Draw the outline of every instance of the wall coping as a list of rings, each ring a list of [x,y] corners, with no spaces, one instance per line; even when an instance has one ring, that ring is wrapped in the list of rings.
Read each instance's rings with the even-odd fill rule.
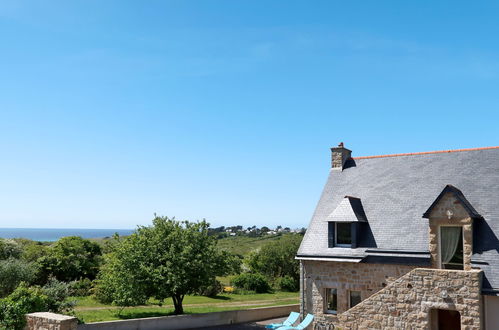
[[[60,321],[76,320],[76,317],[59,314],[48,312],[34,312],[36,313],[32,313],[26,314],[26,317],[40,318],[62,322]]]
[[[243,312],[249,310],[253,311],[258,310],[269,310],[274,309],[296,307],[300,304],[289,304],[287,305],[283,305],[267,307],[263,307],[253,308],[238,310],[231,310],[216,312],[201,313],[187,314],[175,315],[152,317],[145,318],[125,319],[121,320],[99,321],[101,322],[84,323],[87,325],[95,325],[99,324],[100,325],[116,323],[123,323],[136,321],[153,320],[158,320],[176,318],[190,318],[194,317],[197,318],[201,318],[208,315],[213,315],[218,313],[233,312]]]

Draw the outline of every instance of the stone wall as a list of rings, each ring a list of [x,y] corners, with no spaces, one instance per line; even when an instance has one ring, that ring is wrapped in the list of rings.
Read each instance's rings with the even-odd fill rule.
[[[77,330],[77,319],[74,317],[63,315],[45,312],[39,312],[37,313],[31,313],[26,315],[27,324],[25,328],[27,330]]]
[[[313,313],[317,322],[335,322],[337,319],[336,315],[328,314],[324,314],[325,300],[325,288],[336,288],[338,295],[338,314],[349,310],[348,301],[349,290],[360,291],[362,300],[366,299],[386,286],[415,268],[414,266],[400,265],[376,264],[322,261],[310,261],[302,260],[303,274],[305,280],[303,284],[302,309],[304,313]]]
[[[463,262],[464,270],[471,270],[471,259],[473,248],[472,235],[472,227],[473,221],[460,203],[452,193],[446,193],[433,209],[429,218],[429,247],[431,258],[431,263],[433,268],[440,268],[439,251],[439,228],[442,226],[462,226],[463,230]]]
[[[481,289],[482,271],[476,270],[469,271],[429,269],[418,268],[403,276],[358,305],[339,315],[337,325],[342,328],[349,329],[429,329],[431,324],[431,310],[438,309],[455,310],[460,312],[461,318],[461,328],[469,330],[481,329],[482,312],[481,295]]]
[[[292,312],[297,312],[299,309],[299,305],[290,305],[249,309],[207,313],[199,314],[193,314],[145,318],[139,319],[122,320],[90,323],[84,324],[78,326],[78,330],[168,330],[191,329],[204,329],[210,327],[225,328],[226,325],[241,323],[246,323],[275,318],[288,316]]]

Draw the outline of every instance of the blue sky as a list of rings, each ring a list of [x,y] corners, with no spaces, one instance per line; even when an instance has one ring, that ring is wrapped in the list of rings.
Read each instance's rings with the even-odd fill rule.
[[[4,1],[0,2],[0,227],[134,228],[136,224],[148,224],[155,213],[193,220],[205,218],[214,225],[283,225],[299,227],[307,225],[329,171],[330,147],[343,140],[356,156],[498,145],[499,99],[499,3],[454,1],[185,1]]]

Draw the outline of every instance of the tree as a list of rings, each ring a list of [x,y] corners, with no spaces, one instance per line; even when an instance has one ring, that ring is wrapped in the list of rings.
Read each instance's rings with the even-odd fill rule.
[[[49,248],[46,255],[39,258],[38,261],[40,264],[43,272],[47,278],[51,275],[62,281],[68,281],[77,280],[81,278],[85,278],[94,279],[98,272],[101,259],[101,247],[96,243],[77,236],[71,236],[62,238]]]
[[[20,245],[22,250],[21,259],[30,262],[37,262],[39,258],[40,258],[46,255],[49,248],[49,244],[22,238],[18,238],[14,240]]]
[[[20,257],[22,253],[22,248],[16,241],[8,239],[0,239],[0,260],[5,260],[11,258],[16,258],[16,259]]]
[[[208,234],[209,224],[205,221],[198,222],[178,221],[164,217],[156,217],[153,221],[153,225],[148,227],[140,226],[135,233],[121,240],[115,246],[114,251],[106,257],[106,262],[98,278],[98,290],[111,301],[120,306],[130,306],[142,304],[152,297],[158,299],[161,305],[166,298],[172,298],[176,314],[183,314],[183,300],[185,295],[197,292],[208,284],[213,282],[216,275],[225,275],[234,271],[234,259],[225,252],[220,252],[216,247],[216,238]]]
[[[33,283],[36,277],[37,273],[37,266],[33,263],[27,262],[23,260],[11,258],[9,259],[0,261],[0,297],[3,297],[13,292],[16,288],[21,282]]]
[[[278,240],[266,244],[258,251],[250,255],[247,261],[251,271],[257,273],[261,273],[274,280],[280,277],[289,276],[298,282],[299,280],[299,262],[295,258],[296,254],[302,239],[302,235],[288,234],[283,236]]]

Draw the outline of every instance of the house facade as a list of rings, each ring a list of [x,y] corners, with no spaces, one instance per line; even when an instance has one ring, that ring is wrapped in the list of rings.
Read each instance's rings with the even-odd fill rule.
[[[301,265],[301,313],[314,313],[315,329],[488,329],[499,329],[499,200],[499,147],[482,148],[353,158],[350,151],[341,144],[332,149],[332,160],[329,176],[297,255]]]

